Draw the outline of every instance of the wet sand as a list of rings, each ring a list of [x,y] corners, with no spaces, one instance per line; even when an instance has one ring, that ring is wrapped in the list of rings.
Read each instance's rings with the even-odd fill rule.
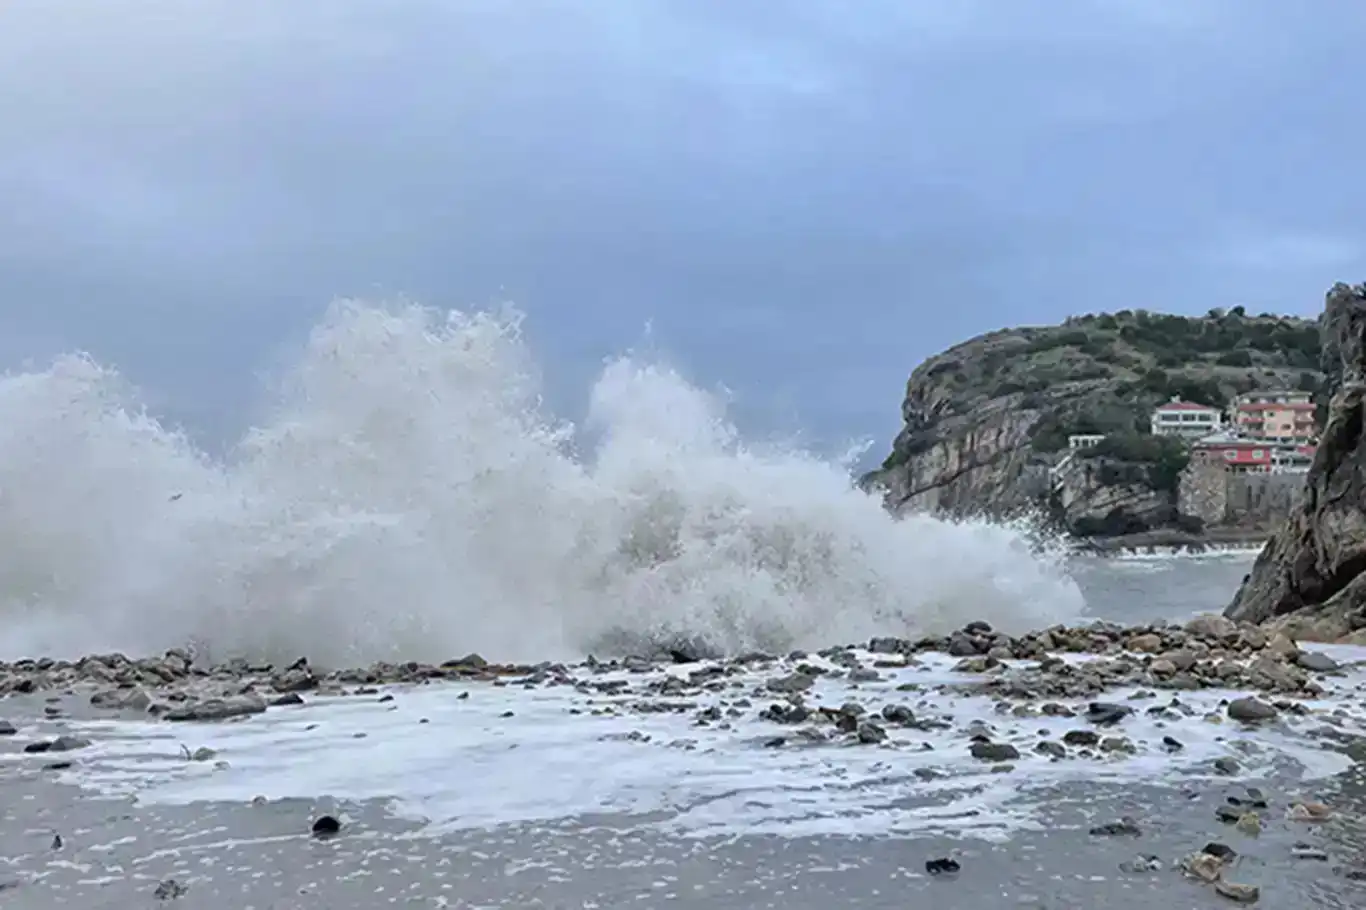
[[[329,800],[139,808],[128,800],[92,799],[47,779],[41,770],[5,767],[0,835],[1,905],[36,910],[58,907],[117,910],[158,905],[213,910],[369,910],[376,907],[550,907],[804,908],[933,906],[982,910],[1018,906],[1049,908],[1197,908],[1230,906],[1229,900],[1171,868],[1172,861],[1217,839],[1239,852],[1227,877],[1260,887],[1262,907],[1356,909],[1366,904],[1366,883],[1348,876],[1366,874],[1361,816],[1346,811],[1319,827],[1275,820],[1255,839],[1213,820],[1212,810],[1241,785],[1224,784],[1180,790],[1074,785],[1058,792],[1040,831],[1021,833],[1000,844],[940,837],[682,838],[661,835],[646,819],[592,818],[432,837],[392,818],[381,803],[339,805]],[[1135,816],[1141,836],[1093,837],[1087,829],[1119,815]],[[325,841],[310,836],[311,820],[321,812],[336,812],[345,820],[342,833]],[[927,875],[925,860],[953,854],[962,867],[954,876]],[[1325,850],[1327,861],[1292,858],[1297,841]],[[168,879],[184,889],[178,898],[162,901],[155,892]],[[1139,855],[1157,856],[1160,867],[1149,871],[1132,867]]]
[[[42,691],[0,698],[0,717],[18,729],[0,737],[0,907],[93,909],[162,906],[215,910],[366,910],[377,907],[685,907],[826,909],[833,906],[971,908],[1199,908],[1237,905],[1176,865],[1214,841],[1234,850],[1222,880],[1260,889],[1258,905],[1285,910],[1344,910],[1366,906],[1366,788],[1362,766],[1336,751],[1358,734],[1360,679],[1339,673],[1312,674],[1267,643],[1219,632],[1215,658],[1193,671],[1203,690],[1154,693],[1132,687],[1176,684],[1157,658],[1113,650],[1150,634],[1137,629],[1098,643],[1107,654],[1070,655],[1096,669],[1071,671],[1066,660],[1016,661],[983,671],[986,653],[950,668],[933,656],[834,649],[828,660],[802,655],[751,666],[570,667],[574,681],[440,680],[385,687],[356,685],[345,698],[310,691],[299,702],[225,722],[170,723],[140,710],[94,705],[88,688]],[[685,733],[699,739],[678,769],[704,776],[719,764],[775,775],[753,787],[725,792],[725,775],[668,793],[656,811],[594,815],[555,808],[592,803],[605,789],[559,799],[553,789],[616,780],[620,787],[658,787],[647,766],[677,759],[668,737]],[[365,781],[372,791],[400,794],[421,767],[443,775],[440,809],[517,806],[535,819],[514,824],[455,818],[433,828],[383,800],[301,795],[347,791],[334,782]],[[1222,665],[1230,678],[1261,682],[1281,714],[1267,726],[1231,724],[1216,680]],[[804,834],[792,823],[794,800],[767,816],[761,803],[808,781],[823,828],[849,814],[849,829],[880,827],[876,834]],[[1115,722],[1086,716],[1091,684],[1117,674],[1103,696],[1132,707]],[[1203,768],[1145,784],[1179,759],[1161,747],[1168,732],[1184,740],[1180,753]],[[1021,750],[1015,761],[975,761],[968,746],[1013,743]],[[950,809],[916,831],[898,827],[919,803]],[[1330,777],[1304,777],[1294,755],[1314,763],[1323,755],[1347,771]],[[961,783],[956,796],[928,787],[929,761]],[[24,752],[63,734],[89,739],[68,751]],[[528,776],[499,775],[478,758],[492,741],[494,765],[520,762]],[[1330,806],[1327,818],[1311,823],[1289,817],[1305,801]],[[338,836],[316,839],[310,827],[324,813],[343,820]],[[771,716],[774,703],[812,708],[801,725]],[[930,875],[925,862],[951,855],[962,867],[956,874]],[[1265,793],[1251,827],[1231,822],[1248,812],[1254,786]],[[731,825],[724,835],[697,821],[711,807]],[[1099,730],[1099,740],[1069,742],[1062,730]],[[776,818],[788,833],[744,833]],[[886,710],[914,697],[915,719]],[[180,741],[188,753],[209,742],[222,753],[178,756]],[[1049,717],[1049,702],[1067,702],[1073,715]],[[1216,774],[1207,766],[1234,753],[1240,760]],[[791,740],[804,728],[823,734],[817,743]],[[106,787],[105,797],[72,785],[74,779]],[[176,683],[222,687],[227,676]],[[508,788],[462,801],[468,788]],[[414,766],[402,764],[409,749],[428,750]],[[255,800],[244,787],[272,789],[270,800]],[[1168,629],[1159,634],[1197,644],[1196,637]],[[127,795],[111,799],[108,786],[121,781]],[[793,668],[820,663],[818,679]],[[1107,734],[1128,743],[1107,753]],[[237,794],[231,799],[194,798],[212,792]],[[868,713],[849,713],[852,696]]]

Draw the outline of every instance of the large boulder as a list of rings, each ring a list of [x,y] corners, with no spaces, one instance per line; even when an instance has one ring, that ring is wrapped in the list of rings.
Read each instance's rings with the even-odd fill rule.
[[[1329,291],[1322,319],[1324,370],[1332,383],[1326,421],[1316,455],[1306,478],[1305,495],[1263,550],[1225,614],[1232,620],[1278,625],[1294,637],[1319,640],[1366,639],[1366,437],[1363,433],[1366,403],[1366,285],[1351,286],[1339,283]]]

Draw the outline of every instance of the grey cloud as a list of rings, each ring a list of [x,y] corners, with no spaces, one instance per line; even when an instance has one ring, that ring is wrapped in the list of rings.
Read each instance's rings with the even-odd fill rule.
[[[79,345],[128,365],[136,380],[167,389],[182,412],[223,411],[288,339],[300,336],[332,295],[401,290],[446,305],[514,298],[531,311],[530,332],[575,389],[606,354],[633,343],[652,320],[659,342],[705,382],[726,381],[755,412],[797,410],[823,434],[888,432],[906,372],[922,357],[967,335],[1010,323],[1051,321],[1071,312],[1135,306],[1192,311],[1238,302],[1260,309],[1313,311],[1326,284],[1364,271],[1356,92],[1366,68],[1353,62],[1366,31],[1366,10],[1339,1],[1305,8],[1267,0],[1122,0],[739,3],[718,0],[369,2],[358,0],[143,0],[136,4],[20,2],[0,13],[0,249],[0,320],[13,329],[0,354],[10,360]]]

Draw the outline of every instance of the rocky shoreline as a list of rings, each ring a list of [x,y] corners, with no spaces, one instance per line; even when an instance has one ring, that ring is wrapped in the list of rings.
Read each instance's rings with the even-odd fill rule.
[[[1183,624],[1061,626],[1013,637],[976,621],[947,636],[874,639],[865,643],[783,655],[755,653],[714,660],[680,647],[646,655],[573,663],[497,664],[474,654],[437,664],[381,663],[358,669],[323,670],[302,659],[282,667],[239,661],[199,668],[184,650],[142,659],[112,653],[68,661],[39,659],[0,663],[0,694],[43,705],[44,721],[60,724],[71,703],[85,711],[170,724],[231,724],[259,714],[341,699],[391,701],[416,687],[459,683],[461,699],[482,686],[539,690],[567,688],[579,699],[570,714],[618,717],[676,715],[698,730],[752,730],[754,749],[866,748],[954,753],[988,774],[1005,774],[1026,763],[1109,763],[1143,755],[1178,758],[1188,746],[1182,731],[1223,724],[1232,731],[1287,730],[1313,747],[1366,766],[1366,718],[1353,665],[1264,629],[1210,614]],[[1268,805],[1288,824],[1316,824],[1333,815],[1331,806],[1310,796],[1270,800],[1253,787],[1217,809],[1216,820],[1245,833],[1269,824]],[[5,715],[6,700],[0,700],[0,744],[42,755],[47,771],[69,770],[92,744],[86,735],[37,736],[33,725]],[[1230,900],[1256,901],[1257,889],[1233,879],[1236,851],[1216,843],[1172,861],[1186,876],[1209,884]],[[948,694],[989,701],[1001,723],[955,715],[944,707]],[[1128,817],[1095,824],[1092,837],[1140,837],[1140,825]],[[1210,761],[1207,773],[1237,781],[1244,772],[1234,752]],[[214,751],[184,749],[186,761],[212,761]],[[897,683],[904,672],[929,668],[922,682]],[[943,772],[916,767],[914,776],[927,783]],[[1030,722],[1054,724],[1049,731],[1027,729]],[[1366,876],[1364,871],[1344,866],[1342,876]]]

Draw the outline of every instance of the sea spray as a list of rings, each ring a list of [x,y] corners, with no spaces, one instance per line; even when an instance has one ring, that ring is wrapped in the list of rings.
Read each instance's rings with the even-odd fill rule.
[[[976,618],[1013,630],[1076,618],[1083,602],[1055,553],[1041,553],[1021,527],[888,515],[877,499],[854,488],[846,466],[801,451],[747,444],[727,419],[723,403],[658,363],[628,357],[609,362],[591,391],[586,436],[545,411],[536,365],[513,311],[441,313],[409,303],[389,306],[343,301],[330,308],[275,391],[273,408],[224,458],[212,458],[144,413],[116,372],[83,356],[63,356],[45,371],[9,374],[0,387],[0,655],[68,655],[109,648],[141,653],[196,642],[205,656],[283,660],[307,653],[318,664],[359,664],[377,660],[437,660],[476,649],[503,659],[547,659],[685,634],[722,651],[810,647],[886,634],[938,633]]]

